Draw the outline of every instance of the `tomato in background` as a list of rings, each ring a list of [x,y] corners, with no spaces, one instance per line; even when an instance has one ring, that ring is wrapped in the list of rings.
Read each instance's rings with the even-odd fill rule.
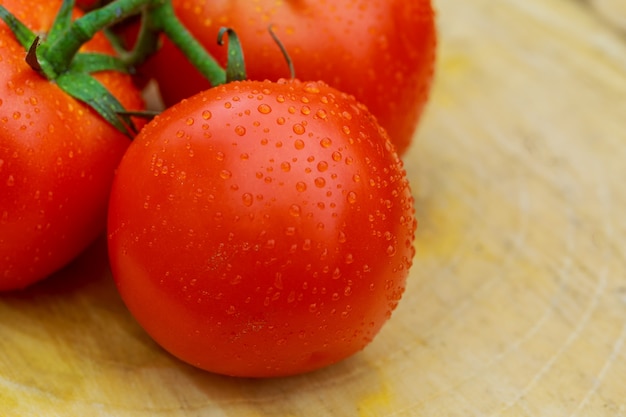
[[[75,0],[75,5],[79,8],[83,10],[91,10],[99,7],[109,1],[101,0]]]
[[[281,1],[269,0],[173,0],[174,10],[182,22],[223,66],[226,60],[226,48],[218,46],[216,41],[219,28],[227,25],[238,33],[243,46],[249,78],[253,80],[275,80],[289,76],[287,64],[276,44],[268,33],[270,23],[293,60],[297,78],[324,81],[338,89],[354,95],[369,108],[389,134],[399,153],[403,154],[410,144],[429,94],[435,63],[436,35],[433,10],[430,0],[285,0]],[[165,40],[161,51],[149,62],[147,71],[157,79],[166,105],[171,105],[210,86],[169,41]]]
[[[0,21],[0,291],[22,288],[49,275],[66,264],[91,243],[105,228],[108,197],[114,169],[131,141],[85,105],[70,97],[53,83],[40,76],[26,64],[24,51],[6,25]],[[3,0],[2,4],[32,30],[42,32],[49,29],[62,1],[39,2],[15,0]],[[143,104],[140,92],[135,88],[129,75],[103,71],[95,76],[129,109],[141,109]],[[85,46],[85,50],[112,53],[112,49],[102,34],[97,36]]]
[[[143,129],[130,146],[117,171],[111,195],[108,226],[109,251],[113,275],[121,295],[134,317],[161,346],[182,360],[208,371],[237,376],[264,377],[297,374],[332,364],[364,348],[386,322],[402,296],[414,253],[413,243],[416,226],[412,195],[402,164],[386,134],[366,108],[350,96],[321,83],[243,81],[209,89],[164,111]]]

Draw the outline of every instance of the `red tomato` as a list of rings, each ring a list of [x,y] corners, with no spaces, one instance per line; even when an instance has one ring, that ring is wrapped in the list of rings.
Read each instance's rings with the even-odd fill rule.
[[[86,106],[70,97],[54,84],[41,77],[25,63],[25,52],[4,23],[0,21],[0,290],[22,288],[46,276],[68,263],[105,229],[108,197],[114,169],[131,141]],[[2,4],[31,29],[38,32],[48,30],[62,1],[38,2],[16,0],[3,0]],[[105,71],[96,76],[129,110],[142,108],[141,96],[129,76]],[[84,47],[92,51],[112,53],[111,47],[101,34]]]
[[[243,45],[249,78],[255,80],[275,80],[289,76],[288,67],[279,49],[268,33],[268,25],[273,24],[274,30],[286,47],[294,63],[297,77],[301,79],[322,80],[340,90],[354,95],[369,108],[389,134],[399,153],[403,153],[410,144],[429,94],[434,68],[436,41],[434,14],[430,0],[332,0],[258,0],[253,2],[228,0],[173,0],[176,14],[202,44],[224,65],[226,60],[226,48],[218,46],[216,41],[219,28],[225,25],[236,30]],[[161,51],[151,61],[148,71],[154,75],[159,83],[165,103],[170,105],[210,86],[167,39]]]
[[[180,359],[206,370],[230,375],[260,377],[302,373],[334,363],[362,349],[372,340],[400,300],[414,252],[412,244],[416,227],[412,195],[402,164],[386,134],[365,107],[349,96],[321,83],[243,81],[207,90],[166,110],[144,128],[131,145],[117,172],[110,199],[108,233],[112,271],[123,299],[136,319],[158,343]]]

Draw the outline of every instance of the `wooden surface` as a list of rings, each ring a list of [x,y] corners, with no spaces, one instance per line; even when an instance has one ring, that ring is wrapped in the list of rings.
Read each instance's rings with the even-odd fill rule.
[[[108,272],[103,241],[98,242],[66,270],[25,292],[0,295],[0,416],[13,416],[387,416],[626,416],[626,35],[615,12],[604,18],[587,2],[576,0],[437,0],[441,38],[438,74],[432,100],[406,161],[417,201],[420,225],[415,263],[404,300],[376,340],[363,352],[335,366],[311,374],[285,379],[252,381],[211,375],[180,363],[156,347],[128,315],[115,290]],[[610,7],[611,0],[598,0],[593,3]]]

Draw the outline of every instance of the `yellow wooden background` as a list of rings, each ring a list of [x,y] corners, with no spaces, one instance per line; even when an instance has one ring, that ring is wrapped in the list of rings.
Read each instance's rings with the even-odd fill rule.
[[[417,239],[417,254],[404,299],[377,339],[361,353],[337,365],[314,373],[286,379],[262,380],[232,379],[203,372],[178,362],[157,347],[127,313],[114,288],[107,268],[104,241],[99,241],[67,269],[23,293],[0,294],[0,416],[114,416],[119,417],[246,416],[626,416],[626,37],[624,0],[436,0],[440,33],[438,71],[432,99],[406,161],[417,202],[420,227]]]

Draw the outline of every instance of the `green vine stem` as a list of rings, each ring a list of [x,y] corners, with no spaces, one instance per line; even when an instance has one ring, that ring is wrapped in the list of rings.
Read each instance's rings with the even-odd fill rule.
[[[127,53],[120,52],[126,66],[135,66],[146,60],[158,47],[158,36],[162,32],[181,50],[186,57],[213,86],[226,83],[226,72],[195,38],[176,16],[171,0],[116,0],[102,7],[89,12],[72,22],[69,17],[74,4],[74,0],[64,0],[59,16],[52,30],[55,34],[47,41],[37,40],[34,46],[39,68],[34,68],[43,73],[49,79],[54,79],[69,69],[81,46],[98,33],[127,18],[140,14],[142,18],[142,25],[139,38],[134,49]],[[0,5],[3,12],[0,17],[8,23],[13,23],[16,19]]]
[[[100,8],[92,11],[77,19],[71,23],[64,33],[57,35],[52,43],[47,45],[44,57],[49,66],[54,72],[52,76],[65,72],[69,67],[73,59],[83,44],[90,40],[95,34],[127,17],[134,15],[140,12],[142,8],[149,7],[151,4],[159,2],[154,0],[118,0]],[[74,0],[65,0],[64,5],[69,3],[73,6]]]
[[[226,75],[224,70],[217,62],[204,48],[178,19],[175,15],[171,0],[161,0],[161,5],[150,9],[148,23],[164,33],[183,53],[186,57],[213,86],[226,83]],[[119,1],[128,1],[126,0],[116,0]]]
[[[91,74],[99,71],[110,70],[126,72],[131,68],[143,62],[158,49],[159,38],[162,32],[181,50],[186,57],[213,86],[227,82],[226,72],[176,17],[171,0],[115,0],[72,21],[72,12],[75,4],[74,0],[63,0],[61,7],[47,36],[40,37],[36,35],[0,4],[0,17],[11,29],[20,43],[27,50],[27,61],[32,68],[46,78],[57,83],[65,92],[90,106],[109,122],[125,133],[131,135],[127,127],[133,128],[126,110],[121,105]],[[141,16],[141,26],[138,40],[131,51],[126,51],[115,45],[119,56],[115,57],[101,54],[79,52],[82,45],[90,40],[100,31],[105,31],[113,25],[133,16]]]

